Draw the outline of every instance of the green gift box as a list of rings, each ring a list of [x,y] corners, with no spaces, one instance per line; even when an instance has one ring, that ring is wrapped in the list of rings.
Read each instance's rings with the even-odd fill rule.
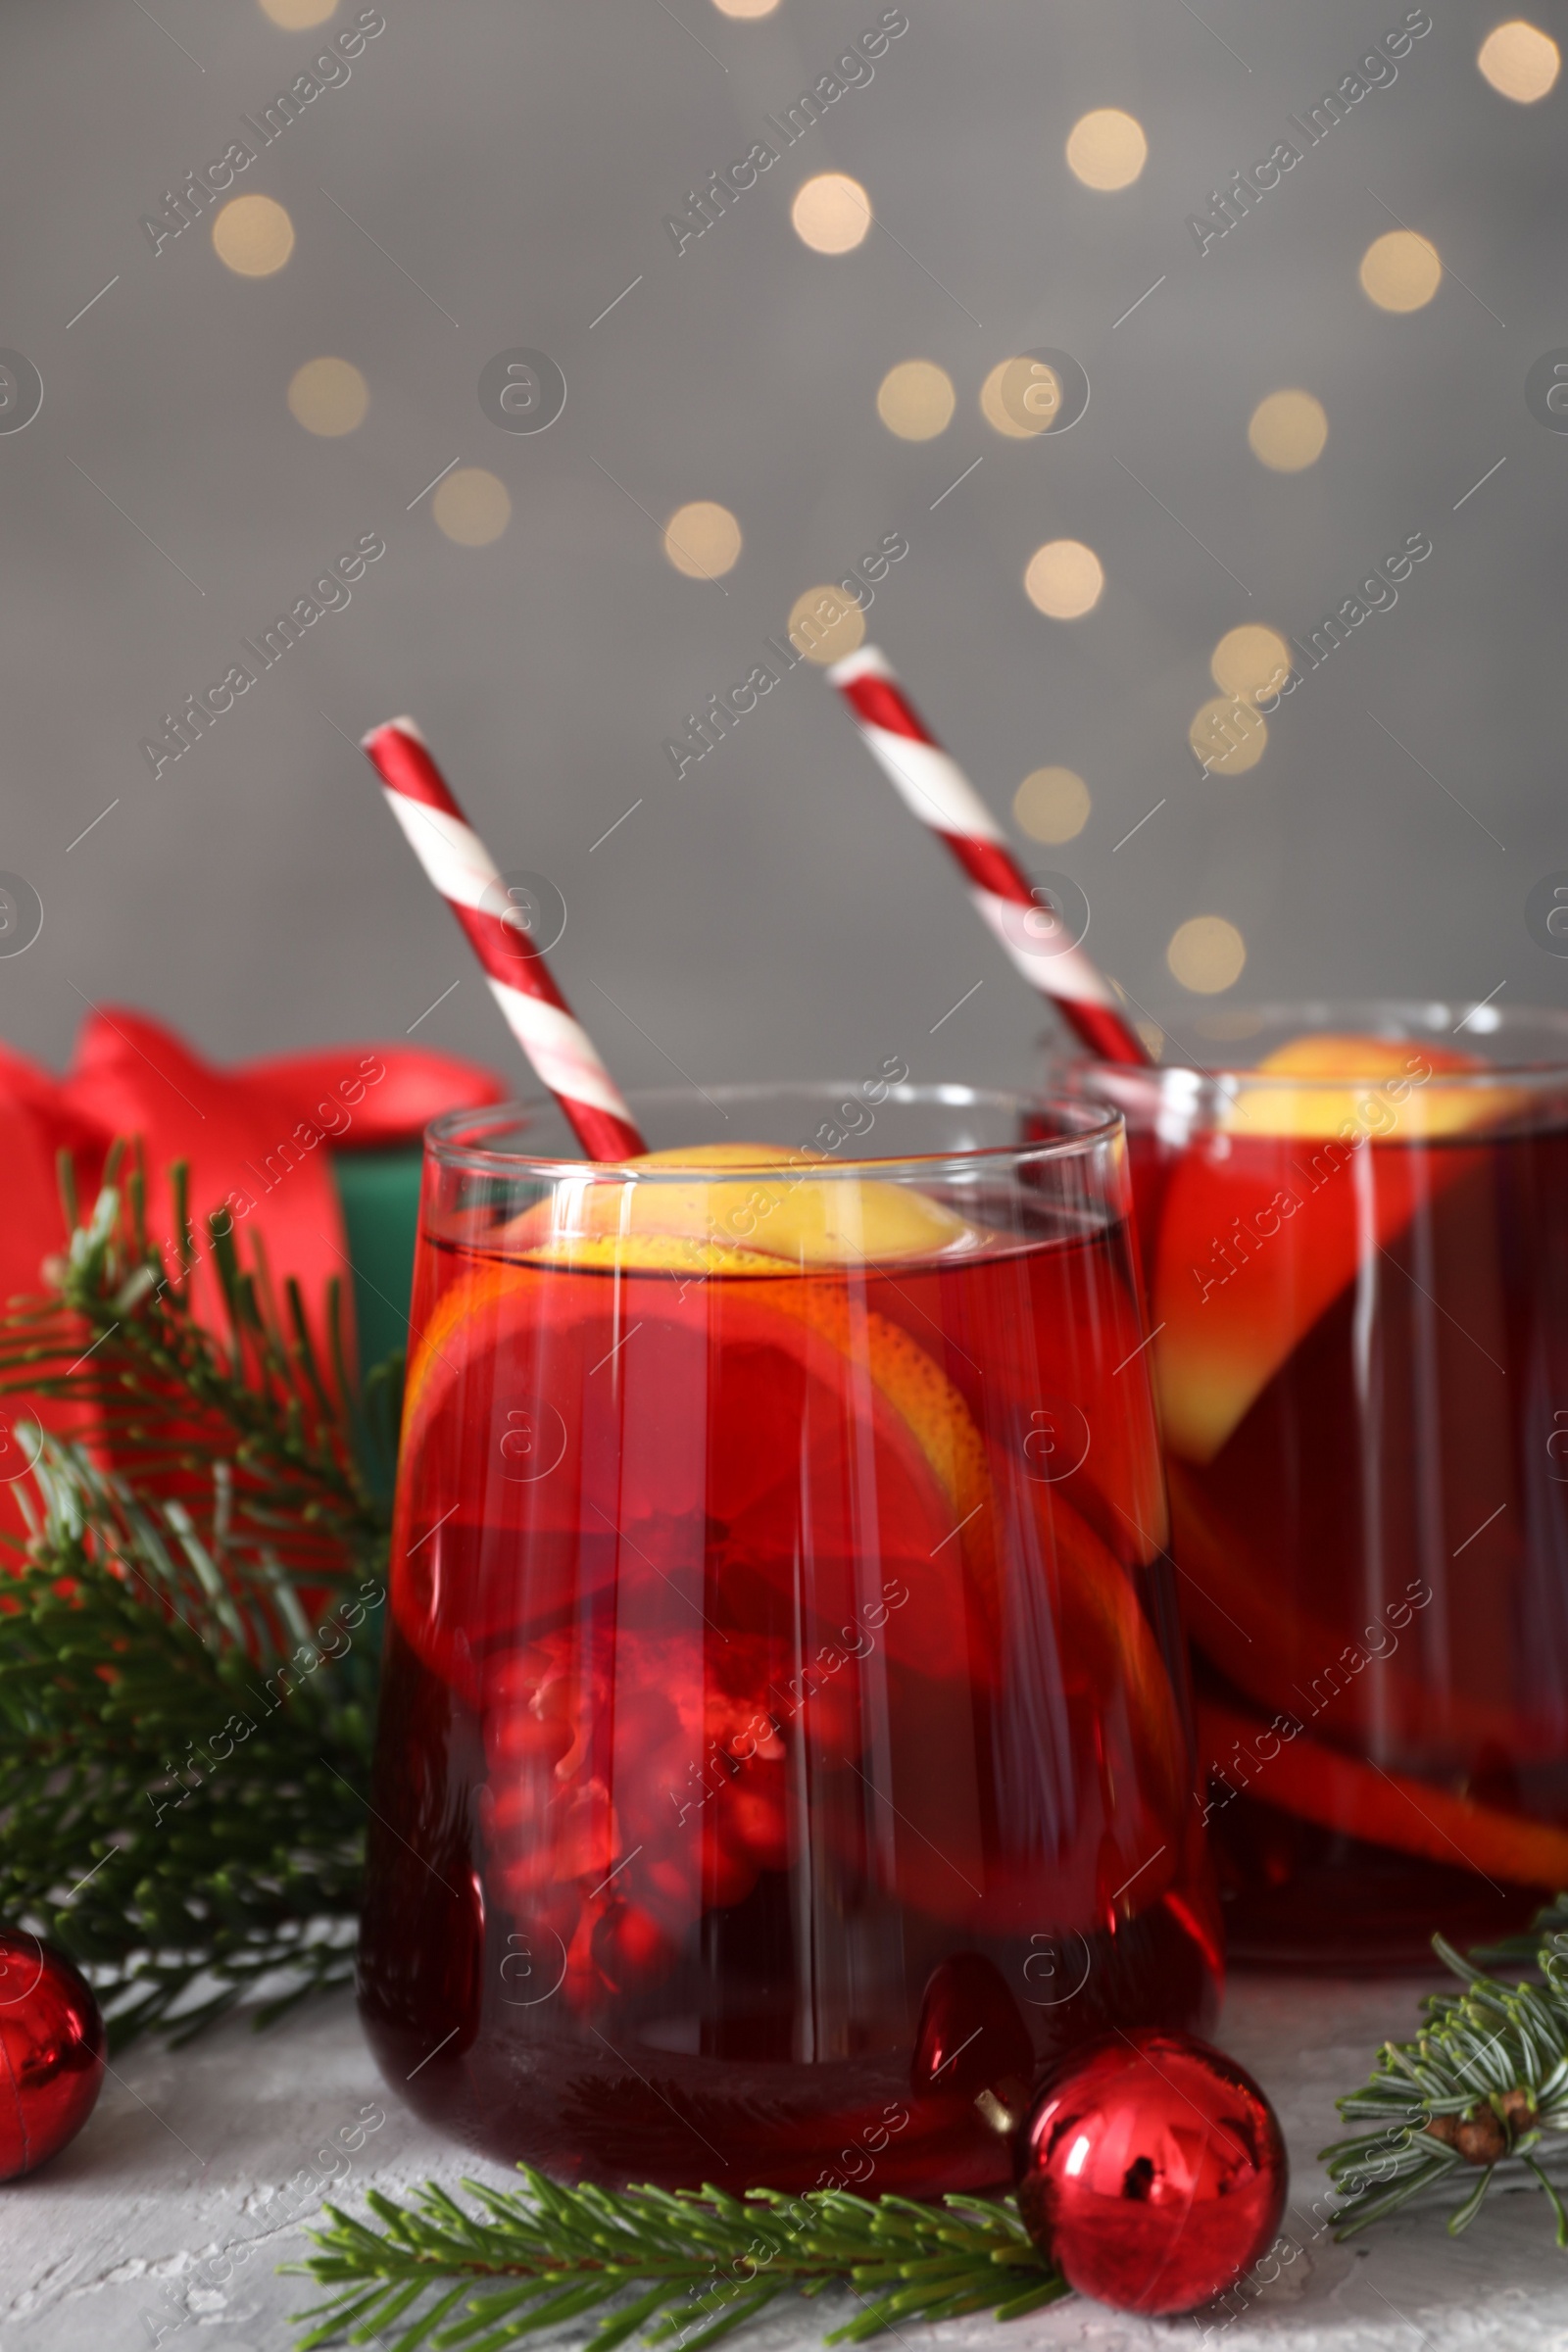
[[[362,1373],[408,1347],[408,1321],[417,1226],[423,1151],[417,1146],[393,1150],[334,1152],[331,1163],[341,1207],[353,1280],[353,1298]]]

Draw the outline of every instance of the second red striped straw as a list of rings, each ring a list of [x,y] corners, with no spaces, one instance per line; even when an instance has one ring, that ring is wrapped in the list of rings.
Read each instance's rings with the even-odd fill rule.
[[[466,821],[413,719],[402,716],[371,730],[361,741],[380,779],[388,803],[430,882],[446,900],[484,970],[489,987],[537,1076],[556,1098],[589,1158],[619,1162],[642,1154],[647,1148],[596,1049],[565,1003],[542,956],[505,913],[505,884],[492,857]]]
[[[924,725],[884,656],[867,645],[825,672],[849,707],[870,750],[913,813],[940,837],[966,877],[975,906],[1024,977],[1055,1005],[1093,1054],[1102,1060],[1146,1065],[1152,1059],[1102,975],[1080,948],[1059,937],[1060,920],[1039,901],[991,813],[960,769]]]

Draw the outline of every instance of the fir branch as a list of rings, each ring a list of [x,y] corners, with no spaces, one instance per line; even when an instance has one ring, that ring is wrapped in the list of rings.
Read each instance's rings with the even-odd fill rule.
[[[1564,2153],[1568,2125],[1568,1896],[1561,1895],[1538,1916],[1530,1940],[1514,1939],[1499,1956],[1526,1960],[1538,1973],[1515,1983],[1484,1974],[1438,1936],[1432,1939],[1438,1956],[1465,1989],[1427,1995],[1422,2003],[1425,2022],[1412,2041],[1384,2043],[1366,2086],[1337,2101],[1344,2118],[1373,2127],[1321,2152],[1344,2202],[1334,2215],[1338,2236],[1350,2236],[1427,2191],[1464,2192],[1446,2226],[1456,2235],[1475,2218],[1494,2182],[1543,2188],[1555,2214],[1558,2245],[1568,2248],[1563,2206],[1541,2161]]]
[[[279,2001],[347,1981],[352,1969],[383,1585],[377,1576],[338,1595],[319,1626],[303,1615],[298,1587],[274,1560],[248,1564],[210,1550],[183,1505],[139,1499],[74,1448],[47,1442],[35,1474],[45,1512],[23,1568],[0,1581],[0,1915],[58,1937],[97,1979],[117,2045],[154,2023],[187,2036],[282,1970]]]
[[[1025,2230],[1013,2203],[952,2195],[936,2206],[889,2195],[873,2203],[846,2192],[752,2190],[742,2200],[708,2186],[697,2192],[564,2186],[522,2165],[526,2187],[511,2192],[465,2180],[476,2214],[431,2181],[404,2205],[372,2190],[366,2200],[381,2230],[327,2205],[328,2226],[310,2232],[320,2251],[290,2267],[331,2290],[326,2302],[296,2318],[310,2329],[298,2352],[339,2341],[366,2343],[407,2320],[392,2352],[434,2346],[497,2352],[538,2329],[603,2311],[588,2340],[594,2352],[607,2352],[640,2330],[647,2342],[696,2352],[752,2320],[786,2291],[812,2294],[837,2283],[849,2287],[862,2308],[825,2341],[860,2341],[906,2320],[930,2321],[985,2311],[1002,2320],[1021,2316],[1068,2293],[1065,2281]]]
[[[256,1237],[246,1264],[222,1216],[208,1220],[209,1258],[228,1316],[225,1340],[211,1335],[193,1313],[191,1274],[198,1256],[183,1168],[172,1171],[176,1232],[167,1264],[147,1236],[140,1172],[117,1147],[90,1217],[78,1225],[68,1160],[61,1184],[73,1232],[50,1297],[16,1303],[0,1328],[0,1391],[62,1403],[68,1428],[93,1447],[46,1438],[32,1480],[31,1535],[17,1572],[0,1575],[0,1914],[57,1936],[93,1974],[118,2044],[151,2024],[187,2035],[260,1986],[277,1993],[259,2023],[306,1990],[346,1983],[352,1971],[387,1543],[384,1466],[393,1456],[402,1367],[384,1366],[357,1396],[350,1386],[336,1285],[327,1287],[324,1364],[296,1284],[285,1284],[281,1307]]]
[[[24,1394],[65,1403],[86,1416],[119,1470],[133,1484],[187,1498],[203,1512],[213,1500],[213,1460],[229,1461],[231,1542],[247,1540],[328,1577],[384,1554],[387,1519],[374,1470],[389,1454],[400,1377],[396,1366],[385,1367],[358,1399],[345,1382],[339,1286],[328,1283],[324,1318],[329,1364],[323,1364],[295,1284],[286,1285],[287,1324],[278,1309],[259,1236],[252,1236],[253,1266],[243,1264],[226,1210],[208,1219],[208,1250],[228,1317],[226,1346],[206,1330],[192,1310],[190,1275],[196,1250],[184,1205],[184,1170],[173,1170],[179,1231],[172,1275],[147,1235],[136,1169],[120,1185],[112,1168],[87,1222],[74,1229],[50,1296],[15,1302],[0,1329],[0,1396]]]

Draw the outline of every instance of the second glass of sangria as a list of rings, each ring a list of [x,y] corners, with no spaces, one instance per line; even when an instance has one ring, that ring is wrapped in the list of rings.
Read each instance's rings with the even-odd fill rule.
[[[1184,1616],[1193,1638],[1208,1806],[1233,1956],[1329,1968],[1428,1964],[1434,1926],[1461,1944],[1517,1928],[1568,1876],[1568,1017],[1484,1005],[1308,1004],[1171,1013],[1155,1069],[1050,1059],[1048,1082],[1119,1106],[1127,1118]]]

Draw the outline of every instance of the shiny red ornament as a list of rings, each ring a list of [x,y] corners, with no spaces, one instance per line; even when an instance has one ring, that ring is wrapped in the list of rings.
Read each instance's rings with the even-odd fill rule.
[[[85,1980],[63,1950],[24,1932],[0,1928],[0,2182],[33,2171],[69,2143],[84,2125],[98,2097],[104,2075],[105,2029],[99,2008]]]
[[[1191,2312],[1227,2288],[1262,2254],[1277,2232],[1287,2194],[1287,2159],[1278,2120],[1259,2086],[1232,2059],[1186,2034],[1147,2031],[1098,2044],[1050,2081],[1035,2105],[1020,2144],[1018,2201],[1026,2225],[1076,2290],[1122,2311],[1162,2316]]]

